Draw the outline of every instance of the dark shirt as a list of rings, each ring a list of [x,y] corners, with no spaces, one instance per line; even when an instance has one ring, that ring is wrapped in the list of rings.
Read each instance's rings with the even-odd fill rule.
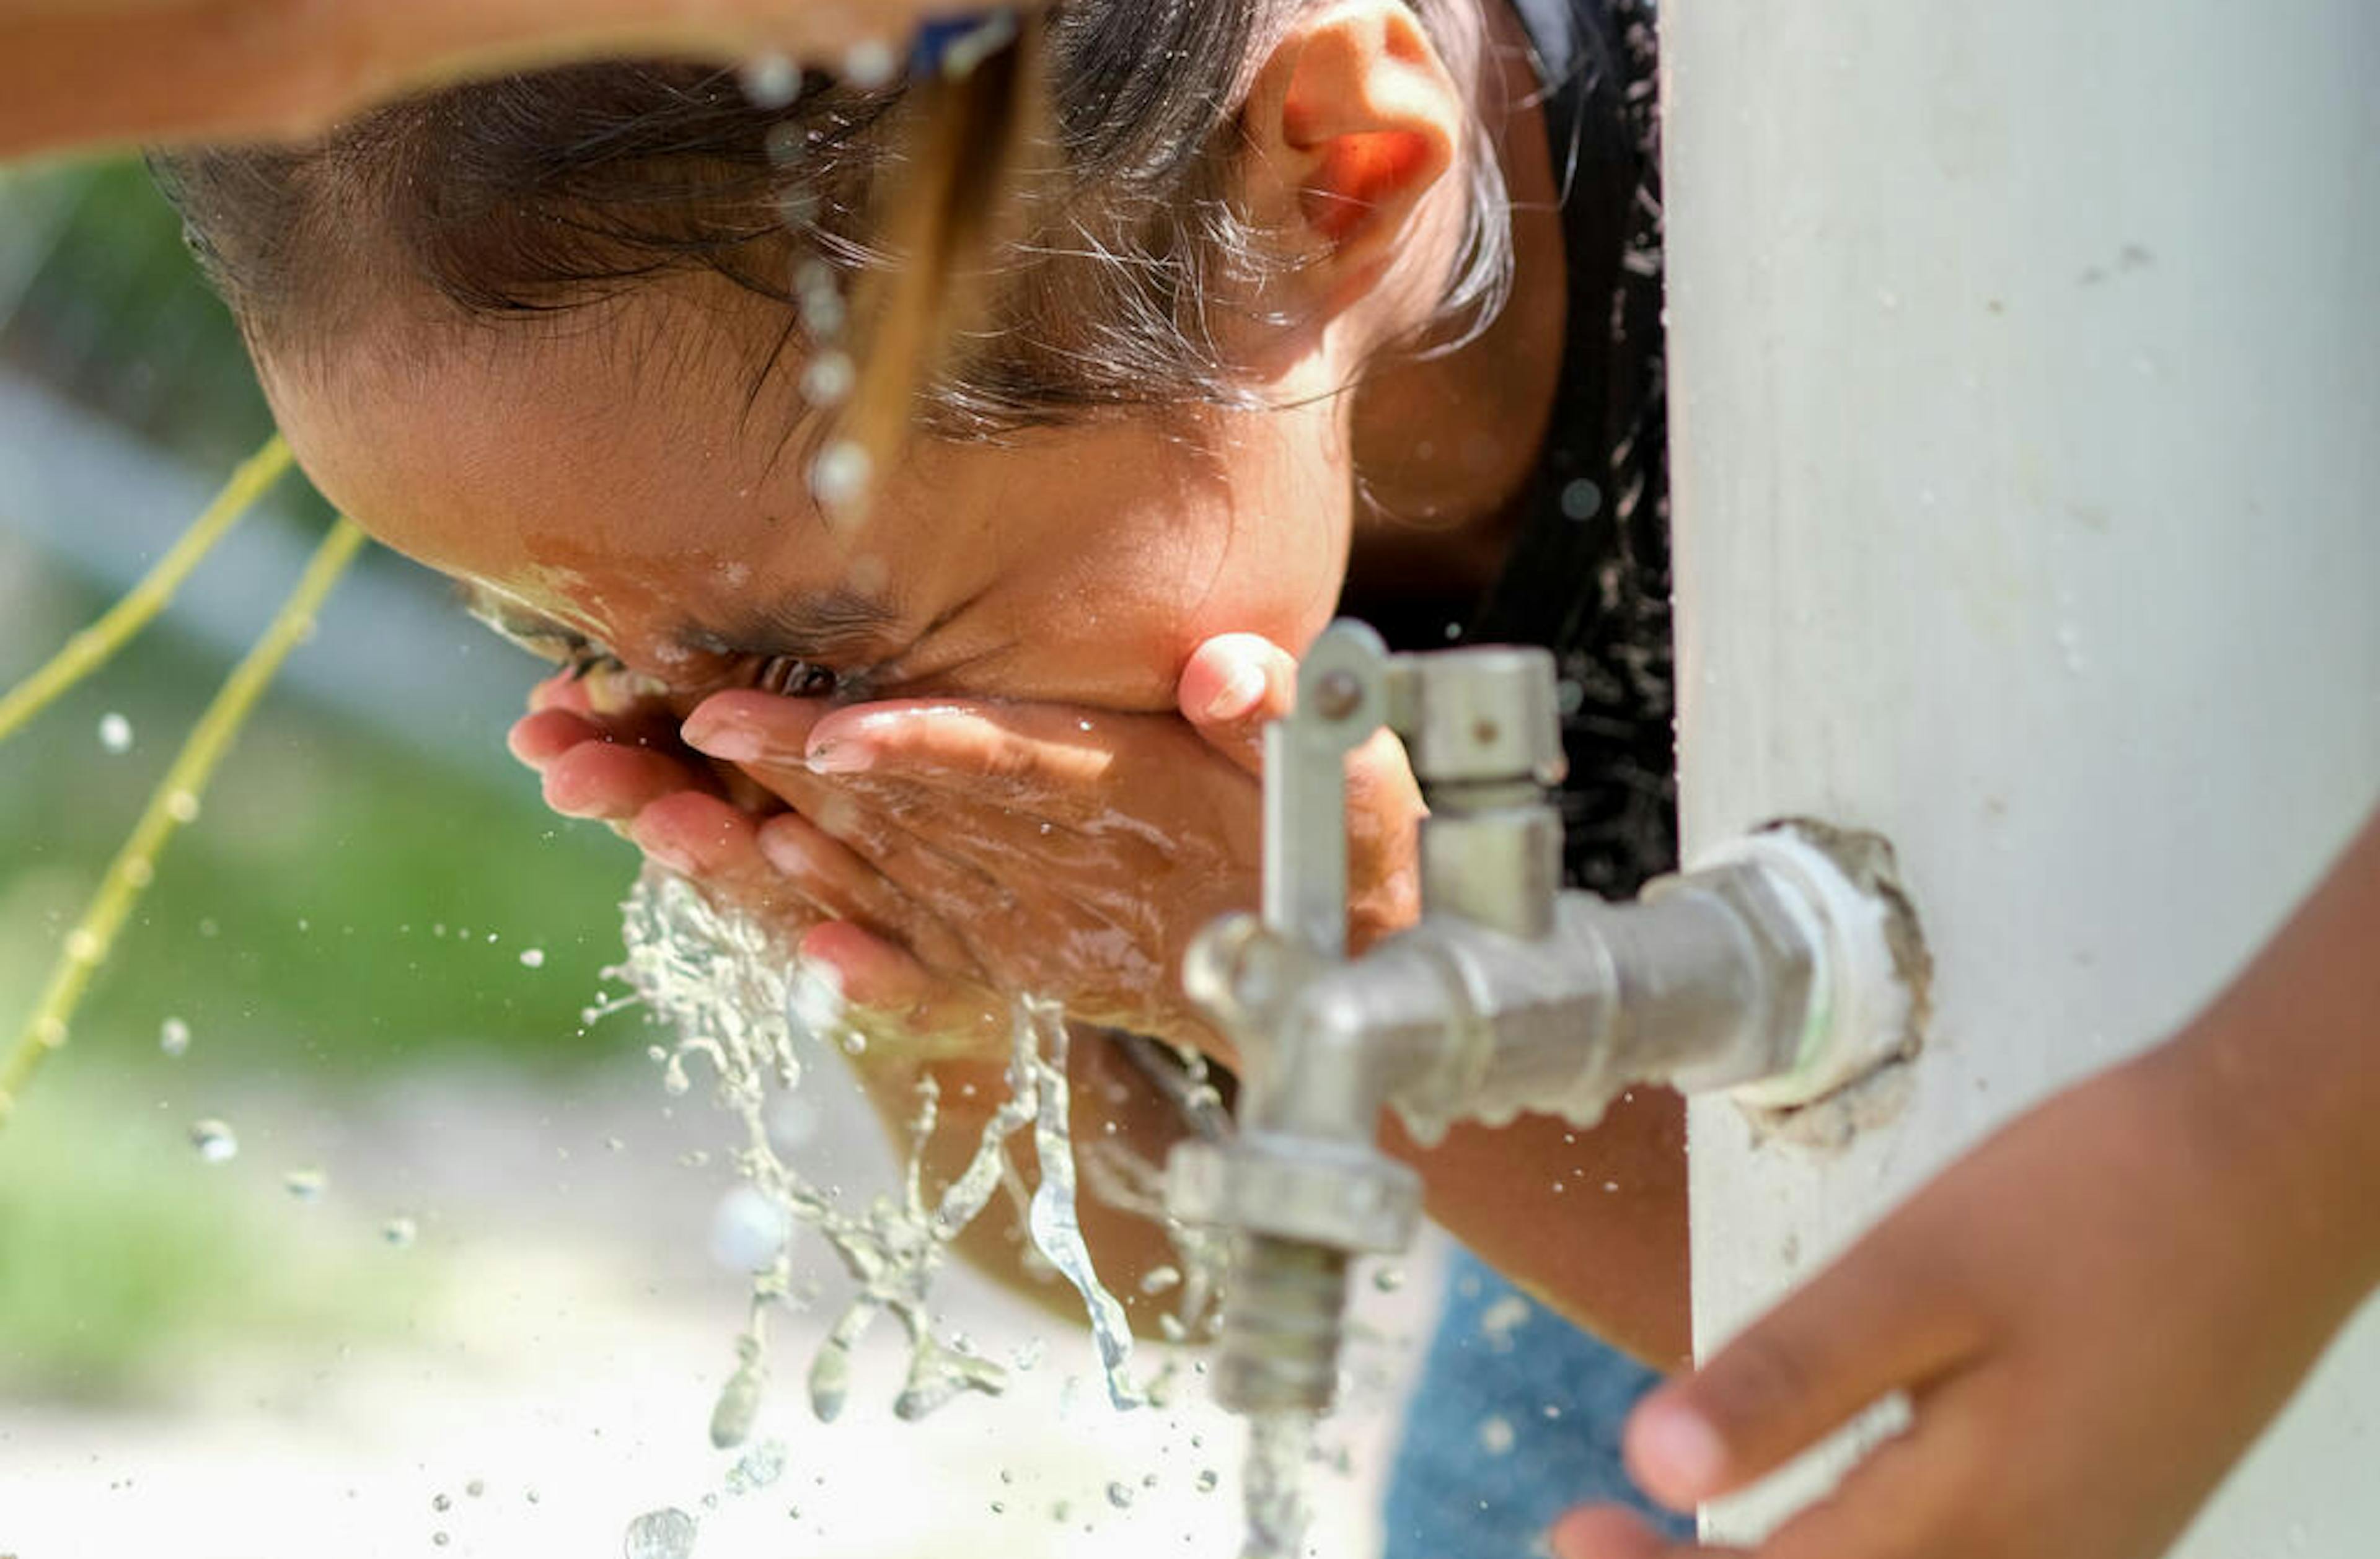
[[[1429,649],[1463,643],[1540,644],[1557,655],[1569,775],[1559,799],[1565,832],[1565,868],[1571,885],[1621,897],[1675,864],[1674,710],[1663,363],[1658,148],[1652,7],[1642,0],[1513,0],[1532,40],[1561,201],[1567,278],[1567,336],[1548,438],[1531,484],[1521,496],[1518,531],[1499,577],[1480,600],[1369,613],[1397,648]]]

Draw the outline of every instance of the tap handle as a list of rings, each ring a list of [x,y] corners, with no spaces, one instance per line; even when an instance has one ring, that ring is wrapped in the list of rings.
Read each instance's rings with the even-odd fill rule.
[[[1329,961],[1345,957],[1347,927],[1346,755],[1390,719],[1391,657],[1378,633],[1360,622],[1340,621],[1319,635],[1300,667],[1295,707],[1290,716],[1268,726],[1264,737],[1264,793],[1263,920],[1268,928]]]

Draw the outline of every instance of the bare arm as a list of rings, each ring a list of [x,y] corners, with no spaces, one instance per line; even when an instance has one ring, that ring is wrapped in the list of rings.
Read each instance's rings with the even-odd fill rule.
[[[1422,1172],[1430,1215],[1480,1257],[1545,1305],[1657,1369],[1682,1368],[1691,1358],[1684,1103],[1667,1089],[1639,1088],[1617,1102],[1594,1130],[1583,1132],[1552,1117],[1527,1115],[1503,1128],[1458,1125],[1434,1148],[1419,1148],[1391,1121],[1384,1145]]]
[[[86,147],[165,141],[302,136],[381,100],[439,79],[581,58],[654,53],[730,60],[772,52],[832,60],[864,36],[900,36],[922,15],[953,8],[945,0],[866,0],[866,4],[785,0],[0,0],[0,159]]]
[[[1695,1374],[1671,1383],[1636,1411],[1626,1444],[1640,1485],[1680,1508],[1744,1487],[1888,1392],[1906,1392],[1914,1420],[1821,1504],[1781,1528],[1755,1557],[2025,1559],[2044,1552],[2140,1559],[2164,1552],[2380,1281],[2380,816],[2374,817],[2322,886],[2235,984],[2174,1041],[2042,1103],[1966,1156]],[[1683,1559],[1725,1552],[1662,1543],[1622,1512],[1575,1514],[1555,1534],[1565,1559]]]

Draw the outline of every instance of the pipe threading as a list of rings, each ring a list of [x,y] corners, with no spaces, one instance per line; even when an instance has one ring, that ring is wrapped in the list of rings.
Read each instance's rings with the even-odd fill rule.
[[[1235,1243],[1230,1302],[1225,1307],[1220,1349],[1214,1367],[1214,1391],[1220,1405],[1235,1413],[1327,1412],[1334,1403],[1346,1310],[1350,1256],[1327,1247],[1260,1235],[1243,1235]]]

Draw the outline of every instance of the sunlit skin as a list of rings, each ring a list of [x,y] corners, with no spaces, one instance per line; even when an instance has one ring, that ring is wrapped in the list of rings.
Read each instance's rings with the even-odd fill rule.
[[[719,874],[723,851],[765,819],[771,859],[850,880],[849,846],[891,868],[905,900],[896,913],[877,891],[840,918],[898,939],[883,947],[830,936],[814,953],[844,964],[856,998],[882,1000],[868,981],[907,950],[976,983],[976,1011],[997,1013],[1002,990],[1055,990],[1084,1018],[1172,1034],[1193,1023],[1170,978],[1184,937],[1217,912],[1246,904],[1257,855],[1248,766],[1172,716],[1193,652],[1224,631],[1301,647],[1328,621],[1343,571],[1350,523],[1342,405],[1107,424],[1021,435],[1000,446],[919,442],[854,534],[840,533],[808,495],[803,460],[732,424],[741,412],[707,372],[621,375],[614,332],[740,358],[716,314],[650,291],[617,307],[638,318],[524,339],[436,365],[432,394],[395,357],[312,395],[295,375],[270,374],[285,428],[323,489],[395,546],[474,586],[483,613],[576,655],[611,657],[689,724],[686,733],[717,757],[740,761],[783,803],[771,819],[713,798],[702,766],[647,728],[627,744],[558,709],[517,737],[547,757],[548,796],[563,810],[618,819],[673,864]],[[965,716],[996,708],[1006,728],[1035,721],[1045,771],[1088,798],[1026,816],[1013,785],[986,786],[957,744],[984,732]],[[1410,869],[1383,864],[1370,913],[1376,925],[1410,918]],[[849,768],[923,729],[942,745],[874,774]],[[910,820],[937,767],[956,769],[924,840]],[[726,692],[759,682],[832,698]],[[632,680],[606,669],[592,687],[615,691]],[[1049,901],[1020,917],[1020,891]],[[1015,928],[1004,944],[972,927]]]
[[[756,305],[714,281],[673,281],[542,325],[454,326],[420,297],[359,312],[341,352],[261,353],[263,378],[292,443],[325,492],[389,544],[470,584],[485,611],[570,655],[616,658],[622,670],[548,685],[513,741],[561,811],[610,821],[658,859],[777,923],[810,973],[831,980],[892,1043],[869,1047],[878,1095],[903,1109],[916,1065],[994,1064],[1007,991],[1054,994],[1077,1015],[1229,1051],[1177,993],[1182,949],[1216,912],[1254,906],[1258,857],[1256,728],[1287,707],[1297,651],[1332,613],[1359,526],[1392,530],[1409,556],[1439,539],[1441,574],[1474,582],[1506,496],[1528,476],[1560,361],[1562,257],[1533,83],[1488,81],[1525,210],[1515,307],[1474,347],[1416,369],[1395,351],[1435,305],[1460,227],[1460,183],[1447,177],[1466,105],[1402,6],[1367,2],[1330,9],[1261,71],[1250,104],[1245,202],[1300,263],[1236,328],[1265,411],[1140,413],[972,446],[919,441],[878,486],[864,529],[842,534],[808,497],[804,408],[786,371],[752,398]],[[1655,1360],[1683,1354],[1682,1184],[1676,1101],[1647,1094],[1590,1137],[1540,1123],[1505,1133],[1463,1132],[1423,1162],[1440,1218],[1570,1310]],[[1382,737],[1356,767],[1353,930],[1366,941],[1415,914],[1411,834],[1420,805],[1394,743]],[[1370,480],[1366,509],[1355,503],[1358,448],[1394,450],[1412,480]],[[1535,1232],[1565,1205],[1578,1240],[1550,1245]],[[1423,436],[1460,453],[1416,470],[1408,451]],[[1555,1199],[1613,1178],[1627,1196]]]
[[[1501,119],[1523,228],[1521,288],[1498,332],[1427,370],[1395,366],[1391,346],[1428,294],[1451,194],[1438,151],[1458,115],[1385,0],[1330,6],[1264,70],[1249,109],[1249,197],[1316,260],[1294,277],[1297,326],[1252,352],[1279,411],[1108,421],[987,448],[921,444],[882,487],[867,529],[841,537],[820,519],[781,439],[801,409],[782,394],[751,408],[737,301],[693,284],[655,288],[546,332],[422,329],[421,299],[371,312],[364,338],[262,368],[285,429],[324,489],[390,543],[471,583],[491,613],[623,667],[543,683],[512,741],[561,811],[613,823],[653,857],[781,928],[790,952],[844,990],[863,1024],[927,1050],[871,1046],[870,1087],[898,1115],[920,1068],[997,1078],[987,1043],[1004,990],[1054,991],[1079,1012],[1229,1050],[1170,994],[1182,943],[1212,912],[1254,899],[1257,725],[1287,706],[1294,655],[1327,618],[1352,562],[1472,581],[1500,551],[1497,508],[1537,448],[1560,322],[1560,255],[1543,250],[1552,185],[1518,97]],[[2379,823],[2278,942],[2177,1042],[2029,1113],[1942,1177],[1794,1299],[1635,1414],[1627,1453],[1644,1486],[1681,1508],[1748,1484],[1888,1391],[1909,1393],[1915,1424],[1822,1505],[1757,1549],[1760,1559],[2015,1559],[2046,1552],[2143,1559],[2160,1552],[2380,1276],[2380,1071],[2367,1063],[2380,906]],[[1664,1363],[1683,1356],[1682,1144],[1675,1099],[1647,1093],[1585,1135],[1539,1118],[1416,1152],[1439,1220],[1549,1302]],[[1411,917],[1411,778],[1385,742],[1357,766],[1355,889],[1359,937]],[[1551,1536],[1565,1559],[1688,1559],[1622,1513],[1578,1512]],[[1077,1131],[1107,1116],[1133,1138],[1161,1124],[1084,1045]],[[1085,1223],[1111,1276],[1161,1259],[1145,1227],[1093,1204]],[[971,1253],[1002,1261],[1002,1231],[983,1229]],[[1621,1195],[1561,1196],[1584,1177]]]

